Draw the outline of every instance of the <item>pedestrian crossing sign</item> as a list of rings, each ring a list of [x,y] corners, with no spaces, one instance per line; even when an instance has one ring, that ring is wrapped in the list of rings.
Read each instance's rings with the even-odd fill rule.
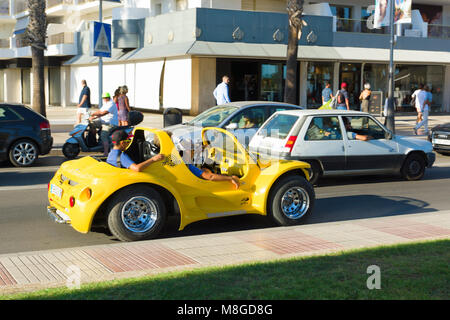
[[[94,22],[94,43],[93,45],[94,51],[93,55],[101,57],[111,57],[111,25],[106,23]]]

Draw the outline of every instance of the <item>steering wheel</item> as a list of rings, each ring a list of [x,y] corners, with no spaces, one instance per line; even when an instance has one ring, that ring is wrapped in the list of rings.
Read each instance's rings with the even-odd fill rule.
[[[144,160],[147,160],[156,155],[160,153],[160,147],[153,143],[154,142],[145,141],[143,145],[143,156]]]

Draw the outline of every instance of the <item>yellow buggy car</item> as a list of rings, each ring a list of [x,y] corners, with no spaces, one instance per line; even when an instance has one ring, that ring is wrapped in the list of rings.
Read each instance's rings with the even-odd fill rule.
[[[93,157],[85,157],[63,163],[50,182],[48,192],[49,204],[47,212],[57,222],[70,224],[76,230],[82,233],[88,233],[92,225],[105,224],[114,236],[123,241],[132,241],[148,239],[156,237],[164,225],[168,215],[179,215],[179,231],[192,222],[206,219],[243,214],[254,214],[267,215],[280,225],[292,225],[298,223],[313,210],[315,195],[312,185],[308,182],[310,165],[301,161],[274,160],[264,163],[246,150],[230,132],[216,128],[204,128],[201,134],[206,156],[205,163],[213,172],[239,176],[241,183],[240,189],[235,189],[229,181],[209,181],[196,177],[189,169],[167,133],[161,130],[138,127],[134,131],[133,140],[125,152],[137,163],[144,161],[159,152],[165,156],[165,160],[153,163],[142,172],[135,172],[128,169],[118,168]]]

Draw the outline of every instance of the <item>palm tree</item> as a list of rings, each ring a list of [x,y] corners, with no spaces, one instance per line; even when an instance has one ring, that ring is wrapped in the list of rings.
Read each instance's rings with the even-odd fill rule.
[[[287,53],[286,74],[284,98],[284,102],[295,104],[296,102],[297,65],[298,41],[301,36],[301,32],[303,24],[303,20],[302,20],[304,0],[287,0],[287,7],[289,22],[288,40]]]
[[[44,50],[46,50],[46,31],[47,27],[46,10],[46,0],[28,0],[29,22],[26,32],[27,41],[31,47],[32,57],[33,88],[32,105],[33,109],[46,117],[45,93],[44,82]]]

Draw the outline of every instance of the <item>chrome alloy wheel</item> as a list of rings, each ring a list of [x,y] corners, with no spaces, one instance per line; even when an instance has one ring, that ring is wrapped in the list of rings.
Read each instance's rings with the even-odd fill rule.
[[[121,215],[122,221],[125,227],[129,230],[133,232],[140,233],[146,232],[152,228],[155,224],[159,216],[157,207],[154,201],[146,197],[142,196],[138,196],[130,199],[126,202],[122,208]]]
[[[37,152],[36,148],[32,143],[25,141],[18,143],[14,148],[12,152],[12,154],[14,161],[20,165],[26,166],[32,164],[35,160],[37,156]]]
[[[300,218],[307,213],[310,206],[310,199],[308,193],[303,188],[299,187],[292,187],[285,192],[281,199],[281,208],[284,215],[290,219],[296,220]]]

